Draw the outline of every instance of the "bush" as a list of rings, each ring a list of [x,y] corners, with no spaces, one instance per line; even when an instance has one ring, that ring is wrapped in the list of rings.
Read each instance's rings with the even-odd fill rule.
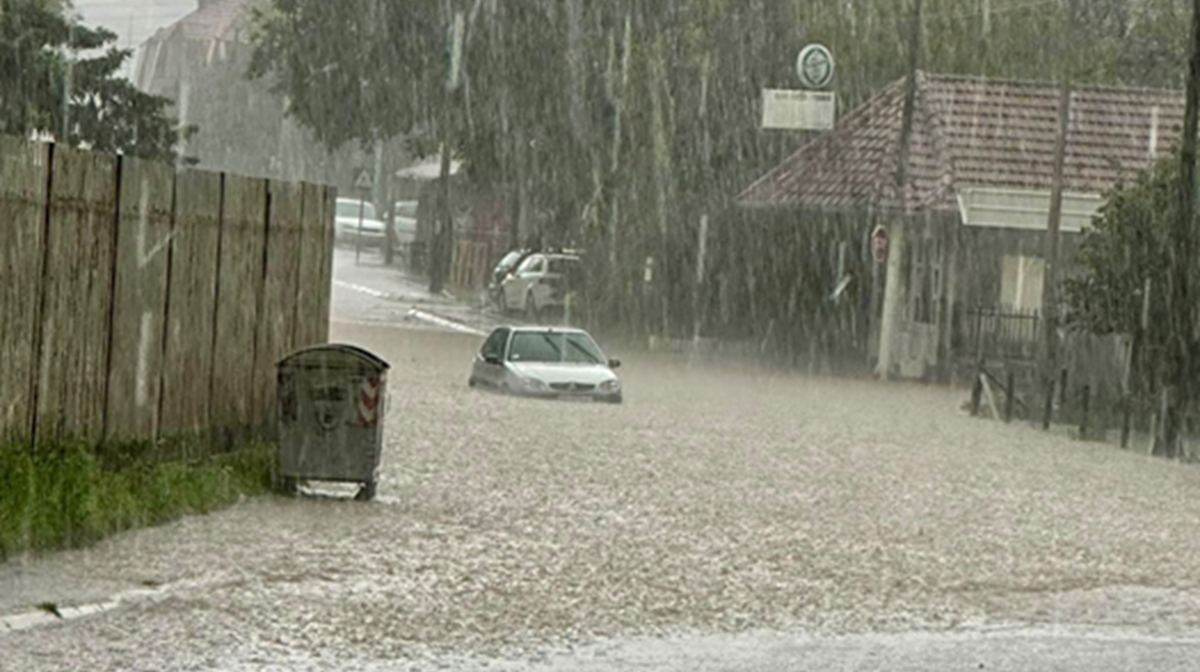
[[[91,448],[81,444],[68,444],[32,450],[24,446],[0,446],[0,560],[26,550],[40,551],[85,545],[124,530],[167,522],[189,514],[206,513],[235,503],[241,497],[262,494],[269,490],[274,466],[275,447],[262,443],[250,443],[231,453],[196,462],[178,461],[133,464],[117,469],[103,469]]]

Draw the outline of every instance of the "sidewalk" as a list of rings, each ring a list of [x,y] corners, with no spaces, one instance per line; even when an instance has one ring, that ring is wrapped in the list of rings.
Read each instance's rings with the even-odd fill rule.
[[[356,264],[354,250],[336,249],[334,258],[333,281],[336,296],[348,298],[347,294],[336,290],[346,290],[360,297],[367,297],[375,302],[342,301],[335,297],[335,321],[416,322],[439,328],[482,335],[499,325],[513,322],[487,305],[486,296],[481,293],[473,303],[466,303],[448,292],[436,294],[429,291],[427,280],[409,273],[397,266],[385,266],[378,252],[365,251]]]

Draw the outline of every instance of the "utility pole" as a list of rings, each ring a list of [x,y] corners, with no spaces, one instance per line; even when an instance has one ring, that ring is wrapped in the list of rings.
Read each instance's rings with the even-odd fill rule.
[[[69,17],[69,37],[67,45],[67,60],[65,76],[63,84],[62,115],[62,128],[59,143],[64,146],[70,146],[70,121],[71,99],[73,95],[74,63],[77,57],[75,50],[75,37],[78,18],[73,12]]]
[[[461,11],[452,11],[452,3],[448,0],[443,4],[447,22],[447,67],[441,116],[440,132],[442,144],[439,179],[441,211],[435,233],[430,262],[430,291],[436,295],[442,292],[452,264],[454,232],[453,209],[451,201],[452,153],[453,139],[452,117],[450,113],[455,93],[460,85],[460,79],[465,19]]]
[[[898,199],[898,209],[891,228],[887,265],[885,291],[879,341],[879,373],[881,380],[887,380],[891,373],[895,335],[899,318],[904,248],[904,222],[906,215],[906,187],[917,85],[917,75],[920,61],[923,0],[915,0],[909,32],[909,58],[895,178],[895,186]]]
[[[1045,401],[1042,420],[1043,429],[1048,430],[1051,422],[1054,392],[1058,362],[1058,271],[1060,251],[1062,206],[1064,185],[1065,157],[1069,129],[1072,86],[1071,48],[1073,43],[1071,39],[1076,18],[1076,0],[1071,0],[1068,9],[1068,31],[1064,39],[1066,57],[1062,58],[1063,70],[1061,74],[1058,127],[1056,135],[1051,196],[1047,234],[1045,241],[1045,262],[1043,280],[1042,313],[1043,339],[1041,368],[1045,393]]]
[[[1194,222],[1197,148],[1197,128],[1200,117],[1200,0],[1193,0],[1189,69],[1186,90],[1184,125],[1182,130],[1178,217],[1173,228],[1172,243],[1169,247],[1169,291],[1170,355],[1174,378],[1168,384],[1166,391],[1166,408],[1161,439],[1155,443],[1155,454],[1170,458],[1179,455],[1179,440],[1192,392],[1193,355],[1197,337],[1190,272],[1195,250]]]

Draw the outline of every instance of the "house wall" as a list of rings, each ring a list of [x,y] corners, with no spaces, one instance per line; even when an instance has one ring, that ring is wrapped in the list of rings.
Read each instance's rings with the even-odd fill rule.
[[[1014,286],[1017,267],[1012,260],[1018,258],[1044,260],[1046,239],[1045,231],[961,227],[958,233],[961,250],[959,263],[961,295],[958,300],[966,307],[999,307],[1004,297],[1006,269],[1005,257],[1009,258],[1008,269],[1009,286]],[[1060,271],[1060,278],[1071,271],[1083,235],[1076,233],[1062,233],[1060,255],[1063,265]],[[1030,264],[1026,261],[1026,271],[1030,271]]]
[[[355,170],[359,165],[371,165],[371,160],[351,146],[329,151],[311,133],[286,117],[284,98],[270,91],[266,80],[248,80],[245,75],[252,51],[250,45],[232,41],[185,40],[173,34],[167,40],[153,39],[143,45],[137,83],[142,90],[169,98],[175,103],[173,112],[183,123],[196,125],[199,130],[186,144],[185,154],[198,160],[201,168],[255,177],[304,181],[335,186],[350,194]]]
[[[868,368],[872,302],[873,267],[869,238],[877,220],[866,208],[841,211],[824,211],[789,208],[755,209],[737,208],[715,218],[709,234],[708,274],[699,290],[704,335],[726,341],[748,341],[758,351],[785,363],[831,372],[860,372]],[[838,296],[832,296],[845,276],[850,282]],[[691,305],[681,297],[676,297],[675,305]],[[680,319],[675,322],[690,326],[692,321]],[[879,268],[879,283],[884,272]]]
[[[892,372],[904,378],[923,379],[940,376],[947,354],[948,324],[952,323],[957,292],[953,276],[949,271],[957,254],[957,216],[949,213],[933,211],[905,217],[902,243],[894,247],[893,251],[902,255],[900,276],[902,280],[897,303],[901,311],[897,321],[897,333],[892,342],[892,360],[897,369]]]

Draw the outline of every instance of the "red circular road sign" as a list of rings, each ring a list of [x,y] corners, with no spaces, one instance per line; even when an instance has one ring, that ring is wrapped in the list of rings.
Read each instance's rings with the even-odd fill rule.
[[[871,236],[871,248],[875,261],[881,263],[886,260],[888,254],[889,244],[889,235],[886,228],[881,225],[876,227]]]

